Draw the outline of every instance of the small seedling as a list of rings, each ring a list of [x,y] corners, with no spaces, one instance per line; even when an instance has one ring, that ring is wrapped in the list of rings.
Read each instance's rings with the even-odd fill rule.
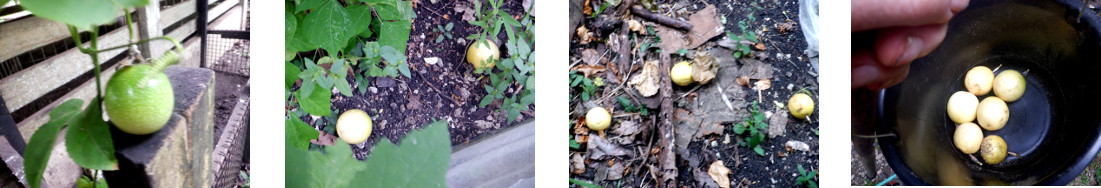
[[[438,24],[436,28],[433,28],[433,32],[439,34],[436,40],[435,39],[435,43],[439,43],[446,38],[447,39],[452,41],[453,37],[451,33],[450,33],[453,28],[453,23],[449,23],[445,26],[439,25]]]
[[[800,165],[798,165],[797,167],[800,175],[796,180],[795,186],[796,185],[797,186],[806,183],[807,187],[814,188],[818,188],[817,184],[814,180],[817,174],[817,170],[811,171],[809,173]]]
[[[759,144],[763,142],[765,138],[765,133],[768,128],[768,124],[764,115],[760,113],[757,101],[754,101],[751,111],[751,116],[744,119],[744,122],[736,124],[733,128],[733,131],[737,134],[742,134],[748,131],[748,135],[745,136],[748,143],[748,148],[753,148],[754,152],[761,156],[764,156],[764,152],[762,147]]]

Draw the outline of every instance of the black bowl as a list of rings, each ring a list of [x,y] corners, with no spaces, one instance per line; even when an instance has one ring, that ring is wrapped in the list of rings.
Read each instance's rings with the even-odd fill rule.
[[[1089,11],[1079,19],[1079,9],[1084,5],[1078,0],[1045,1],[1039,0],[1011,0],[1007,1],[973,0],[969,6],[950,21],[946,39],[933,53],[912,63],[908,78],[898,85],[881,91],[879,133],[896,133],[898,137],[879,138],[885,157],[902,182],[909,185],[942,184],[1015,185],[1065,185],[1080,173],[1096,155],[1101,146],[1101,88],[1101,22]],[[1000,67],[996,73],[1009,69],[1024,72],[1027,83],[1026,92],[1020,100],[1008,103],[1011,115],[1004,129],[993,131],[983,131],[985,135],[999,135],[1006,140],[1008,151],[1018,153],[1019,157],[1010,156],[998,164],[984,164],[975,161],[954,147],[951,138],[956,125],[946,115],[946,103],[949,96],[956,91],[966,91],[962,83],[965,74],[970,68],[981,65],[991,68]],[[994,96],[993,92],[978,99]]]

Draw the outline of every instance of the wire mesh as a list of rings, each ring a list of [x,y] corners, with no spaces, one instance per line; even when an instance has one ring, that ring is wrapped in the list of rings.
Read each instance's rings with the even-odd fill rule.
[[[206,60],[208,68],[217,71],[245,76],[249,76],[249,63],[250,57],[248,31],[210,31],[207,35],[206,44],[207,51]]]

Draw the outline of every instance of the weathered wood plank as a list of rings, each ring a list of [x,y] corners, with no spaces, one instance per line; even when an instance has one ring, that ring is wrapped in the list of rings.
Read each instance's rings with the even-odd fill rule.
[[[49,121],[49,112],[58,105],[70,99],[82,99],[84,102],[82,109],[86,107],[91,99],[95,97],[95,81],[94,78],[82,84],[72,91],[63,96],[58,100],[54,101],[48,105],[22,121],[17,123],[21,134],[23,137],[24,141],[29,142],[30,138],[36,130],[44,124]],[[104,68],[101,74],[104,84],[115,72],[115,70],[121,65],[117,64],[109,68]],[[129,58],[121,60],[124,62],[133,60]]]
[[[46,19],[37,17],[29,17],[27,18],[18,20],[2,24],[0,24],[0,33],[4,33],[0,37],[0,62],[53,42],[71,37],[69,31],[64,24]]]
[[[184,2],[178,3],[167,9],[161,11],[161,15],[158,26],[162,29],[166,28],[171,25],[195,13],[196,9],[196,4],[193,0],[189,0]]]
[[[87,55],[74,48],[52,57],[7,77],[0,79],[0,90],[4,95],[2,96],[7,103],[10,110],[14,112],[54,89],[61,86],[85,72],[93,69],[91,58]],[[121,45],[125,44],[129,40],[126,28],[120,28],[99,38],[99,44],[100,48]],[[108,59],[124,52],[126,49],[118,49],[99,53],[101,64]],[[85,43],[85,48],[89,45]]]

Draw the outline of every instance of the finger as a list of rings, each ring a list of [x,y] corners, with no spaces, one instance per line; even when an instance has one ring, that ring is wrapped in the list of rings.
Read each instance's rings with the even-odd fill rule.
[[[863,88],[880,79],[879,63],[874,59],[874,53],[867,51],[859,51],[853,53],[852,57],[851,78],[851,89]]]
[[[947,24],[938,24],[934,25],[929,25],[913,27],[894,27],[880,30],[874,45],[876,53],[876,60],[884,66],[893,67],[907,65],[915,59],[930,53],[944,40],[947,30]]]
[[[851,31],[854,32],[877,28],[899,26],[913,26],[946,23],[956,13],[964,9],[969,4],[969,0],[852,0],[851,15]]]

